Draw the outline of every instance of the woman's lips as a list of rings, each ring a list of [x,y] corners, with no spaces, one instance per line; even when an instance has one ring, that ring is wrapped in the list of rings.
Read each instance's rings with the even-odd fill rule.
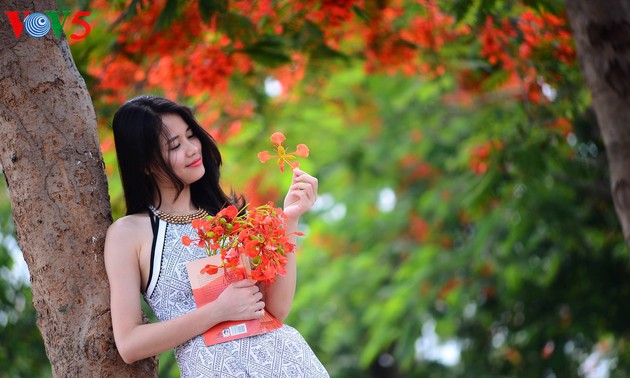
[[[186,166],[189,167],[196,167],[202,164],[202,159],[200,158],[196,160],[195,161],[188,165]]]

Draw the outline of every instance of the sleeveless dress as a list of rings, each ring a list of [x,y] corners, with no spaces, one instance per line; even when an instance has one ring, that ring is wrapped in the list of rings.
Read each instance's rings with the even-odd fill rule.
[[[329,377],[328,373],[304,339],[295,329],[285,324],[280,328],[270,332],[221,343],[206,347],[201,334],[174,348],[182,378],[195,377],[229,378],[236,377],[251,377],[262,378],[285,377],[289,378],[304,377]],[[196,308],[185,264],[207,256],[204,249],[193,244],[187,247],[182,244],[182,236],[187,235],[193,238],[196,234],[190,223],[182,224],[169,223],[150,213],[153,230],[153,239],[150,270],[147,289],[143,296],[159,321],[163,321],[180,316]]]

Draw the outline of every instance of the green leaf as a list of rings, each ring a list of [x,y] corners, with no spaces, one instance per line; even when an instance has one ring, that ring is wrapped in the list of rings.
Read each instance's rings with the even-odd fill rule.
[[[524,0],[523,3],[525,5],[537,9],[541,11],[546,11],[550,12],[554,14],[559,14],[564,8],[564,4],[562,1],[552,0]]]
[[[448,9],[455,17],[458,22],[465,18],[465,17],[474,5],[474,0],[453,0],[448,8]]]
[[[324,43],[324,35],[321,29],[315,24],[309,21],[307,21],[302,24],[302,26],[296,36],[296,47],[302,50],[313,50],[318,46]]]
[[[313,50],[311,54],[312,59],[317,60],[325,60],[340,59],[346,63],[350,63],[350,57],[337,50],[331,48],[325,44],[322,43]]]
[[[238,40],[247,44],[254,40],[256,36],[256,28],[249,18],[232,12],[221,13],[217,19],[217,27],[224,31],[232,40]]]
[[[284,52],[285,46],[284,41],[279,38],[271,36],[265,36],[257,42],[242,49],[235,50],[235,52],[245,53],[258,63],[268,67],[277,67],[291,62],[291,58]]]
[[[372,18],[369,13],[362,9],[362,8],[355,6],[353,6],[353,10],[359,17],[365,21],[370,21]]]
[[[126,21],[130,20],[135,17],[138,13],[138,9],[142,9],[144,6],[142,0],[132,0],[130,4],[125,8],[123,19]],[[124,6],[124,1],[122,5]]]
[[[227,12],[228,6],[227,0],[199,0],[198,4],[198,8],[201,16],[205,23],[209,22],[212,17],[216,14],[222,14]]]
[[[154,27],[154,31],[159,31],[164,29],[171,25],[173,21],[178,18],[178,0],[167,0],[166,4],[159,16]]]

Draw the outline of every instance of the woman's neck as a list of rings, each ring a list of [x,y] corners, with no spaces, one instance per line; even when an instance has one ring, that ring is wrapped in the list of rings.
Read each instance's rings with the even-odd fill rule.
[[[173,188],[161,188],[161,202],[159,208],[162,212],[173,214],[186,214],[198,210],[196,206],[192,202],[191,198],[190,187],[186,186],[178,196],[177,191]]]

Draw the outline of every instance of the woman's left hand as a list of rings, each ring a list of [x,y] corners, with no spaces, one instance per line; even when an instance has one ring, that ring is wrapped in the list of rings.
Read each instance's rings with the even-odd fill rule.
[[[289,220],[298,220],[301,215],[310,210],[317,198],[318,180],[314,177],[297,168],[293,170],[293,177],[292,182],[284,201],[284,213],[288,216]]]

